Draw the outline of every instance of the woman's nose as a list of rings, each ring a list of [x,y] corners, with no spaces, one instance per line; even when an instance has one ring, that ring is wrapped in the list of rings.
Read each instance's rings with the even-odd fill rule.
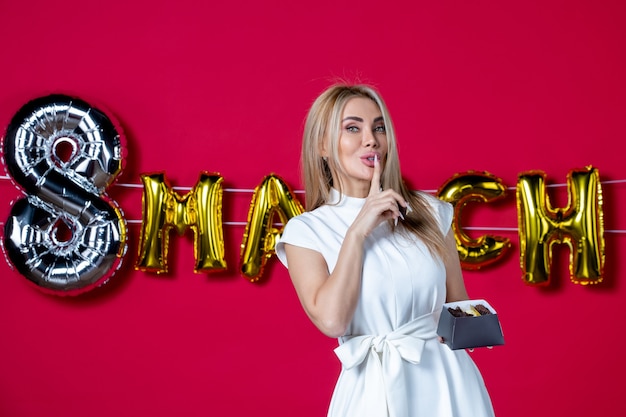
[[[365,147],[378,147],[378,140],[373,132],[369,130],[365,130],[364,133],[364,139],[363,139]]]

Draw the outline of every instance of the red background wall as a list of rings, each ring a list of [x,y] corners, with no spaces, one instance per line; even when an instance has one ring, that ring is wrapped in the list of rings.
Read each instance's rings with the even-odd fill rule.
[[[492,267],[464,274],[471,297],[487,299],[499,312],[507,345],[471,353],[484,374],[498,416],[615,415],[626,365],[618,350],[626,341],[622,330],[625,268],[626,171],[623,164],[626,102],[626,7],[622,1],[484,1],[342,2],[246,1],[217,3],[194,0],[135,2],[115,0],[103,2],[29,0],[25,2],[0,1],[0,125],[4,129],[15,112],[30,99],[54,92],[71,94],[108,109],[124,127],[128,152],[124,172],[107,193],[120,204],[130,224],[128,253],[122,267],[107,285],[77,297],[55,297],[33,288],[3,260],[0,264],[0,416],[174,416],[324,416],[340,364],[332,352],[336,342],[323,336],[305,318],[283,266],[271,258],[260,283],[251,284],[238,273],[239,251],[251,195],[252,190],[268,173],[275,173],[299,191],[298,158],[303,119],[312,99],[337,76],[376,84],[386,99],[396,122],[404,174],[416,189],[435,190],[454,174],[472,169],[492,173],[514,188],[518,174],[533,169],[545,170],[551,184],[563,185],[568,171],[590,165],[598,167],[603,185],[606,255],[605,279],[600,285],[582,286],[569,281],[568,252],[557,251],[548,288],[529,287],[521,279],[514,190],[499,204],[472,206],[463,224],[480,229],[469,234],[495,233],[512,239],[510,255]],[[164,170],[173,186],[192,187],[203,170],[224,176],[224,231],[228,271],[217,274],[193,274],[193,235],[172,239],[169,256],[170,275],[159,276],[134,270],[141,220],[141,189],[122,186],[139,183],[140,174]],[[6,221],[11,202],[21,195],[6,177],[0,183],[0,222]],[[550,188],[561,207],[568,203],[565,187]]]

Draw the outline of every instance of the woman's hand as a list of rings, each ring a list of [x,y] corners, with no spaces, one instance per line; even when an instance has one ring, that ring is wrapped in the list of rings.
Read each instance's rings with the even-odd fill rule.
[[[330,273],[327,265],[321,254],[310,249],[289,245],[285,245],[290,275],[299,298],[307,314],[314,324],[325,334],[331,337],[338,337],[344,335],[351,321],[359,299],[360,292],[365,238],[383,221],[400,217],[399,205],[405,207],[406,203],[400,194],[392,190],[380,191],[381,163],[376,159],[370,189],[364,205],[357,217],[347,232],[337,258],[334,270]]]
[[[380,185],[381,169],[381,165],[377,156],[374,163],[374,171],[369,192],[364,205],[351,226],[348,232],[356,233],[363,237],[367,237],[376,227],[386,220],[393,219],[403,218],[400,208],[407,208],[407,203],[399,193],[392,189],[386,190],[382,190]]]

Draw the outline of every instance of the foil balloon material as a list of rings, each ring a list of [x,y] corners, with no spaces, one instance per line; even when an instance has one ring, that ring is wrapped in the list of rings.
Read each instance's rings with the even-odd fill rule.
[[[287,184],[280,178],[273,174],[266,176],[260,185],[255,188],[249,210],[246,227],[241,245],[240,268],[241,274],[251,282],[259,281],[268,258],[273,255],[277,239],[282,232],[282,228],[275,228],[273,221],[277,213],[282,224],[286,224],[289,219],[298,215],[304,211],[303,207]]]
[[[454,205],[454,219],[452,225],[462,268],[469,270],[476,270],[499,261],[511,247],[510,239],[491,235],[484,235],[474,239],[469,237],[463,230],[461,226],[462,213],[467,204],[474,202],[490,203],[506,196],[506,188],[500,179],[487,172],[468,171],[464,173],[457,173],[442,185],[437,192],[437,197]]]
[[[569,198],[567,207],[561,208],[553,208],[546,192],[546,174],[540,171],[531,171],[519,174],[517,185],[517,201],[520,247],[520,262],[524,282],[531,285],[548,285],[550,281],[550,272],[552,260],[552,247],[556,244],[566,244],[570,251],[569,265],[571,281],[578,284],[596,284],[602,282],[605,257],[605,249],[601,185],[598,170],[590,166],[584,169],[570,171],[567,178]]]
[[[126,251],[127,229],[123,215],[116,203],[105,194],[105,190],[121,172],[123,164],[122,131],[116,123],[103,112],[78,99],[63,95],[51,95],[30,101],[15,114],[8,127],[2,146],[5,168],[15,184],[24,191],[25,197],[14,202],[4,228],[3,248],[12,266],[40,289],[58,295],[76,295],[106,283],[120,266]]]
[[[223,177],[203,172],[193,189],[183,197],[177,194],[167,182],[163,173],[146,174],[141,176],[144,187],[143,200],[143,218],[136,269],[160,274],[168,271],[169,236],[172,229],[176,230],[181,237],[189,227],[195,234],[194,247],[195,264],[194,273],[220,271],[226,268],[222,221],[222,190]]]

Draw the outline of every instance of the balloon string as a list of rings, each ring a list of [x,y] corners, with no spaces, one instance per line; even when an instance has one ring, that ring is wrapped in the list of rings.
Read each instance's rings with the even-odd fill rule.
[[[489,231],[518,232],[519,228],[503,227],[489,227],[476,226],[472,227],[463,227],[464,230]],[[233,193],[254,193],[255,189],[247,189],[225,188],[223,191]],[[121,183],[116,183],[111,186],[117,186],[129,188],[143,188],[143,184]],[[602,184],[617,184],[626,183],[626,179],[621,179],[619,180],[609,180],[601,181]],[[604,233],[621,234],[626,234],[626,230],[616,229],[605,229]],[[228,226],[246,226],[248,222],[233,222],[223,222],[223,225]],[[188,187],[176,186],[171,189],[182,191],[190,191],[194,187]],[[567,182],[560,184],[548,184],[547,187],[561,187],[568,186]],[[132,219],[127,221],[128,224],[141,224],[143,220]],[[10,180],[10,177],[5,175],[0,175],[0,180]],[[422,191],[436,194],[437,190],[422,190]],[[303,194],[305,190],[295,190],[292,192]],[[282,227],[283,223],[275,223],[274,227]],[[515,190],[517,187],[508,187],[509,190]],[[4,222],[0,222],[0,226],[4,226]]]
[[[513,232],[517,233],[519,229],[518,228],[502,227],[490,227],[476,226],[474,227],[463,227],[464,230],[485,231],[496,231]],[[247,222],[241,222],[232,221],[228,222],[221,222],[225,226],[238,226],[242,227],[247,225]],[[626,230],[616,229],[612,229],[610,230],[604,230],[605,233],[616,234],[626,234]],[[142,220],[131,219],[126,221],[126,223],[131,224],[140,224],[144,221]],[[271,226],[276,227],[281,227],[285,225],[282,223],[275,223]],[[0,222],[0,227],[4,226],[4,222]]]
[[[241,193],[253,193],[256,189],[244,189],[228,188],[224,188],[224,192]],[[143,188],[143,185],[139,184],[120,183],[116,183],[111,186],[117,186],[129,188]],[[194,187],[184,186],[173,186],[172,189],[176,191],[176,190],[181,191],[191,191]],[[294,193],[304,193],[304,190],[295,190]],[[0,179],[8,179],[8,177],[0,177]]]
[[[128,188],[143,188],[143,184],[129,183],[113,183],[112,187],[116,186]],[[253,193],[255,189],[224,188],[224,191],[235,193]],[[601,181],[601,184],[617,184],[626,183],[626,179],[619,179],[617,180],[607,180]],[[567,187],[568,183],[560,183],[556,184],[546,184],[546,188]],[[189,191],[194,187],[184,186],[173,186],[172,190]],[[437,193],[438,189],[426,189],[422,192]],[[0,175],[0,180],[10,180],[11,178],[6,175]],[[304,190],[293,190],[294,193],[304,193]],[[511,186],[506,189],[512,190],[516,190],[516,186]]]

